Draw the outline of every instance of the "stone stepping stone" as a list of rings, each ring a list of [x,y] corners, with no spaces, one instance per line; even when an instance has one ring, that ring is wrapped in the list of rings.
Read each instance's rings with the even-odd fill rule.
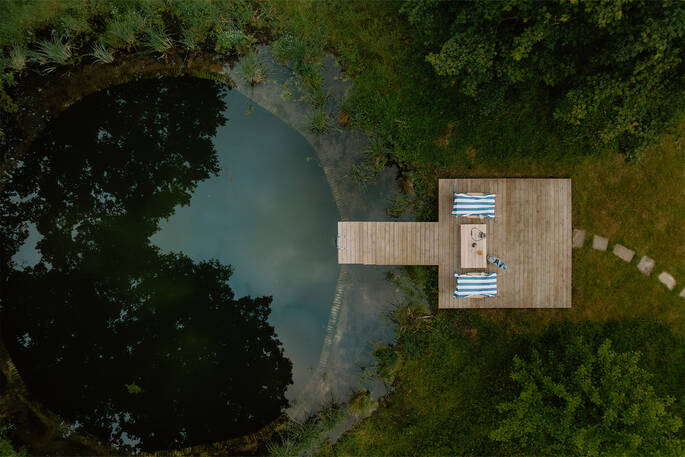
[[[579,248],[583,247],[584,241],[585,241],[586,231],[582,229],[574,229],[573,231],[572,246],[574,248]]]
[[[655,261],[651,258],[647,256],[643,256],[639,263],[638,263],[637,267],[639,271],[646,275],[650,275],[655,265]]]
[[[604,237],[602,237],[598,235],[594,235],[593,240],[593,248],[597,250],[603,251],[607,251],[606,250],[608,246],[608,239]]]
[[[664,284],[669,290],[673,290],[676,284],[675,278],[671,275],[668,273],[664,271],[658,276],[658,280]]]
[[[679,296],[683,298],[685,298],[685,288],[683,288],[680,293]]]
[[[616,244],[613,248],[613,253],[618,257],[626,262],[630,262],[633,258],[635,254],[635,251],[631,250],[620,244]]]

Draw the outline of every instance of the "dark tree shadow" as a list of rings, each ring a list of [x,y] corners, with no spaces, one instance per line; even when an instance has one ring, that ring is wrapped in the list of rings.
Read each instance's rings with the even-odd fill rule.
[[[176,205],[187,204],[197,183],[218,172],[217,157],[211,139],[225,121],[222,84],[188,79],[165,79],[128,84],[87,98],[53,122],[3,192],[2,202],[0,319],[3,338],[29,388],[35,396],[58,413],[111,443],[138,447],[146,450],[186,446],[225,439],[254,431],[277,417],[286,406],[285,390],[292,381],[292,367],[268,319],[272,297],[236,298],[228,283],[232,268],[216,261],[195,262],[181,253],[163,254],[148,241],[157,230],[161,219],[171,215]],[[42,237],[37,246],[42,258],[35,266],[21,269],[10,260],[26,238],[26,222],[34,223]]]

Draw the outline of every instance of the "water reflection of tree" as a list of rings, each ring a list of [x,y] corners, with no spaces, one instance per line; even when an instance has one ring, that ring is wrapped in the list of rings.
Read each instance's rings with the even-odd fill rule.
[[[34,395],[67,418],[78,421],[87,430],[121,443],[132,437],[140,438],[143,449],[165,448],[218,440],[248,432],[276,417],[287,404],[283,393],[291,380],[291,365],[267,320],[271,297],[236,299],[228,284],[231,268],[214,261],[197,263],[182,254],[163,254],[147,240],[158,228],[159,219],[169,216],[177,204],[187,204],[197,183],[217,172],[217,161],[211,138],[224,121],[221,85],[180,79],[136,83],[93,96],[68,111],[48,129],[3,192],[0,209],[3,219],[0,236],[2,243],[1,323],[4,340]],[[23,223],[33,221],[44,238],[37,244],[43,258],[35,267],[19,270],[10,261],[26,235]]]

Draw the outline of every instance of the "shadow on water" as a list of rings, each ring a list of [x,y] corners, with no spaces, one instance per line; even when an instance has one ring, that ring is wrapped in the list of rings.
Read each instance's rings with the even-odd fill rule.
[[[218,174],[220,168],[212,138],[225,122],[225,87],[213,82],[182,79],[137,82],[92,95],[65,112],[49,126],[2,192],[0,315],[3,338],[28,387],[37,398],[74,424],[110,443],[144,449],[179,447],[226,439],[254,431],[278,416],[288,403],[284,394],[292,379],[292,367],[269,321],[271,296],[237,298],[228,283],[232,267],[216,260],[195,260],[180,252],[164,252],[149,241],[178,205],[187,205],[200,182]],[[22,247],[30,229],[40,235],[33,253]],[[20,249],[23,266],[14,261]]]

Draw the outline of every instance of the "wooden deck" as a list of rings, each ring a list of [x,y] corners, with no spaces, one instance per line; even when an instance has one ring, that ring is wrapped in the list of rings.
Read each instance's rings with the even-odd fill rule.
[[[571,181],[567,179],[461,179],[439,180],[439,222],[416,223],[398,222],[338,222],[338,263],[355,263],[371,265],[439,265],[439,308],[562,308],[571,306],[571,242],[572,232],[571,209]],[[509,267],[506,271],[487,263],[487,270],[498,272],[498,296],[490,298],[458,299],[452,296],[456,286],[454,272],[483,271],[460,268],[460,225],[477,223],[487,225],[487,254],[497,256]],[[454,192],[484,192],[497,194],[496,218],[481,221],[467,218],[455,218],[451,213]]]
[[[439,261],[438,254],[438,223],[434,222],[338,222],[338,264],[392,265],[437,265]]]

